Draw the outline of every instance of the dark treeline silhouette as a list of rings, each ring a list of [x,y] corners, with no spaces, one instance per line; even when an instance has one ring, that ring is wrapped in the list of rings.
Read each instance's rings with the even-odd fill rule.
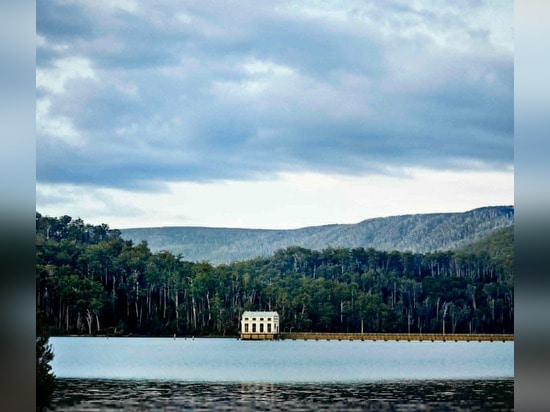
[[[514,306],[513,297],[513,227],[497,231],[489,238],[460,250],[421,254],[360,248],[330,248],[318,251],[295,247],[278,250],[272,256],[215,266],[207,262],[196,263],[185,261],[182,256],[163,251],[152,253],[144,241],[138,244],[122,239],[118,230],[111,230],[107,225],[93,226],[68,216],[46,217],[36,213],[36,245],[37,307],[43,312],[50,331],[53,335],[78,334],[167,336],[178,335],[237,335],[240,315],[243,310],[277,310],[281,317],[281,331],[440,333],[513,333]]]
[[[36,389],[36,411],[45,411],[50,406],[51,398],[56,386],[56,381],[50,363],[54,357],[51,345],[49,343],[49,337],[45,327],[43,313],[37,309],[36,316]]]

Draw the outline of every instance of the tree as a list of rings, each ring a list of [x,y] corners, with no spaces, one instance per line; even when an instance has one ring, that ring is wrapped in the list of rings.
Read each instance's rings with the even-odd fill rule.
[[[45,325],[45,317],[42,311],[37,310],[36,315],[36,406],[37,410],[42,411],[46,409],[50,404],[52,395],[55,388],[55,377],[51,370],[52,369],[49,363],[53,360],[54,355],[51,346],[48,342],[49,338]]]
[[[357,304],[361,321],[361,333],[365,332],[365,320],[367,324],[367,332],[381,332],[381,319],[387,315],[388,311],[388,307],[383,302],[380,295],[370,294],[363,294],[358,297]]]
[[[296,246],[276,251],[272,256],[214,266],[207,262],[190,262],[167,251],[153,253],[145,242],[134,244],[106,225],[92,226],[68,216],[49,218],[36,213],[36,304],[44,313],[53,334],[129,333],[154,336],[181,335],[237,334],[242,310],[275,310],[279,312],[282,330],[341,332],[404,332],[437,333],[514,332],[513,233],[509,233],[493,247],[434,252],[425,254],[358,248],[329,248],[322,251],[313,251]]]

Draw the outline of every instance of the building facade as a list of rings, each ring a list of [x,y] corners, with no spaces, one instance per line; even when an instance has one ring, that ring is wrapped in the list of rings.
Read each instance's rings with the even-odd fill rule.
[[[246,340],[255,340],[276,339],[279,333],[279,316],[277,312],[257,311],[246,311],[242,314],[241,321],[241,329],[240,338]]]

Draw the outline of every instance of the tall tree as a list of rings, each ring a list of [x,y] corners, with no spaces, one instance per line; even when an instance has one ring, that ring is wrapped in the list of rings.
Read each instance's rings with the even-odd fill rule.
[[[36,408],[39,412],[47,409],[51,402],[51,398],[56,385],[55,380],[55,376],[52,371],[50,363],[53,359],[54,355],[49,340],[49,335],[46,328],[44,314],[41,310],[37,310],[36,313]]]

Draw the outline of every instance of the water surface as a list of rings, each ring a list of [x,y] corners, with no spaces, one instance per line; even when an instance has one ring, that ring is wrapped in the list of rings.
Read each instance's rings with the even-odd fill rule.
[[[53,410],[66,411],[111,410],[287,410],[310,411],[324,410],[411,411],[423,410],[436,411],[513,411],[513,342],[383,342],[339,341],[269,341],[253,342],[234,339],[108,338],[55,337],[50,339],[55,356],[51,366],[59,381],[52,404]]]
[[[211,411],[217,410],[232,411],[260,410],[266,411],[513,411],[513,379],[492,380],[398,381],[343,384],[276,384],[198,383],[147,381],[61,379],[53,401],[53,409],[58,411],[159,410],[167,411],[186,410]]]
[[[456,379],[481,379],[514,377],[513,342],[422,342],[302,341],[243,341],[235,339],[109,338],[87,338],[60,337],[51,339],[55,357],[51,364],[57,377],[150,380],[166,380],[196,382],[263,382],[276,383],[361,382],[387,380]]]

